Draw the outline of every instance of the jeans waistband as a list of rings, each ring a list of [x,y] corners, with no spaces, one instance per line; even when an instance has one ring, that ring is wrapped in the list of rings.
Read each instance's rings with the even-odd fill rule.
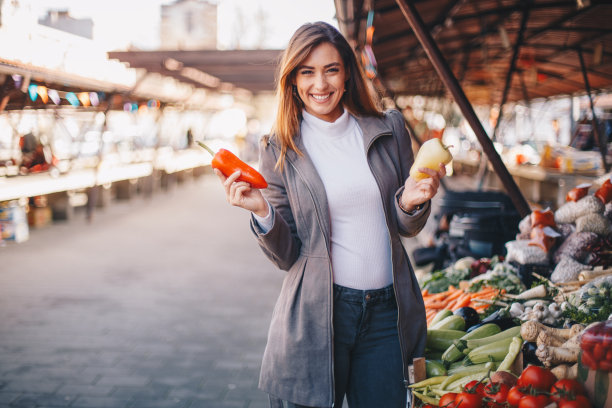
[[[359,303],[367,302],[368,303],[383,303],[395,299],[393,285],[378,289],[368,290],[361,290],[342,286],[335,284],[333,285],[334,293],[334,299],[341,299],[348,302]]]

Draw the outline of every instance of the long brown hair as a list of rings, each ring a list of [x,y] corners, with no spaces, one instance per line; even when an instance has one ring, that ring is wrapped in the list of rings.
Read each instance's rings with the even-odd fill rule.
[[[329,43],[335,47],[341,56],[348,78],[345,85],[346,92],[344,93],[340,102],[352,115],[367,116],[381,116],[382,114],[372,94],[369,89],[365,75],[352,49],[347,41],[337,29],[325,22],[316,22],[302,25],[293,35],[282,55],[277,76],[276,93],[277,91],[278,105],[277,114],[272,131],[280,142],[281,152],[276,166],[282,169],[287,150],[290,149],[301,154],[296,145],[294,139],[299,130],[303,104],[298,95],[293,92],[293,85],[297,69],[308,56],[314,48],[323,43]]]

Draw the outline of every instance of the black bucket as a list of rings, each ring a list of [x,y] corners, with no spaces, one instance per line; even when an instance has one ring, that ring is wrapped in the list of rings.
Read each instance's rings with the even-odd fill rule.
[[[499,192],[470,191],[466,192],[450,192],[446,193],[440,202],[440,215],[446,215],[450,220],[448,235],[451,246],[463,256],[468,255],[478,258],[483,257],[491,257],[495,255],[505,255],[505,243],[514,239],[518,231],[518,225],[521,218],[510,199],[506,194]]]

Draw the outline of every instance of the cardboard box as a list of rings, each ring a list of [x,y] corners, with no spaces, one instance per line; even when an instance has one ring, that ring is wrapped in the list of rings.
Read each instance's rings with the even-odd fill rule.
[[[19,243],[29,240],[29,228],[27,222],[23,221],[16,222],[10,221],[0,221],[0,235],[4,241],[11,241]]]
[[[37,228],[41,228],[50,225],[52,222],[52,211],[50,207],[30,207],[28,214],[28,223],[30,227]]]

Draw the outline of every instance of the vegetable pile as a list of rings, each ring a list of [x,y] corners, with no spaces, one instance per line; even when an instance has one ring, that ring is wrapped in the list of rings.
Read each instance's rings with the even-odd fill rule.
[[[455,391],[441,393],[439,398],[430,397],[418,391],[413,391],[414,395],[422,401],[421,407],[478,408],[484,407],[491,408],[500,408],[504,407],[517,408],[542,408],[555,406],[559,408],[591,408],[591,403],[582,384],[576,380],[569,379],[557,380],[553,374],[546,368],[530,365],[524,369],[518,378],[512,374],[496,372],[479,380],[475,379],[469,381]],[[436,390],[436,381],[426,380],[420,383],[412,385],[413,389],[426,390]]]

